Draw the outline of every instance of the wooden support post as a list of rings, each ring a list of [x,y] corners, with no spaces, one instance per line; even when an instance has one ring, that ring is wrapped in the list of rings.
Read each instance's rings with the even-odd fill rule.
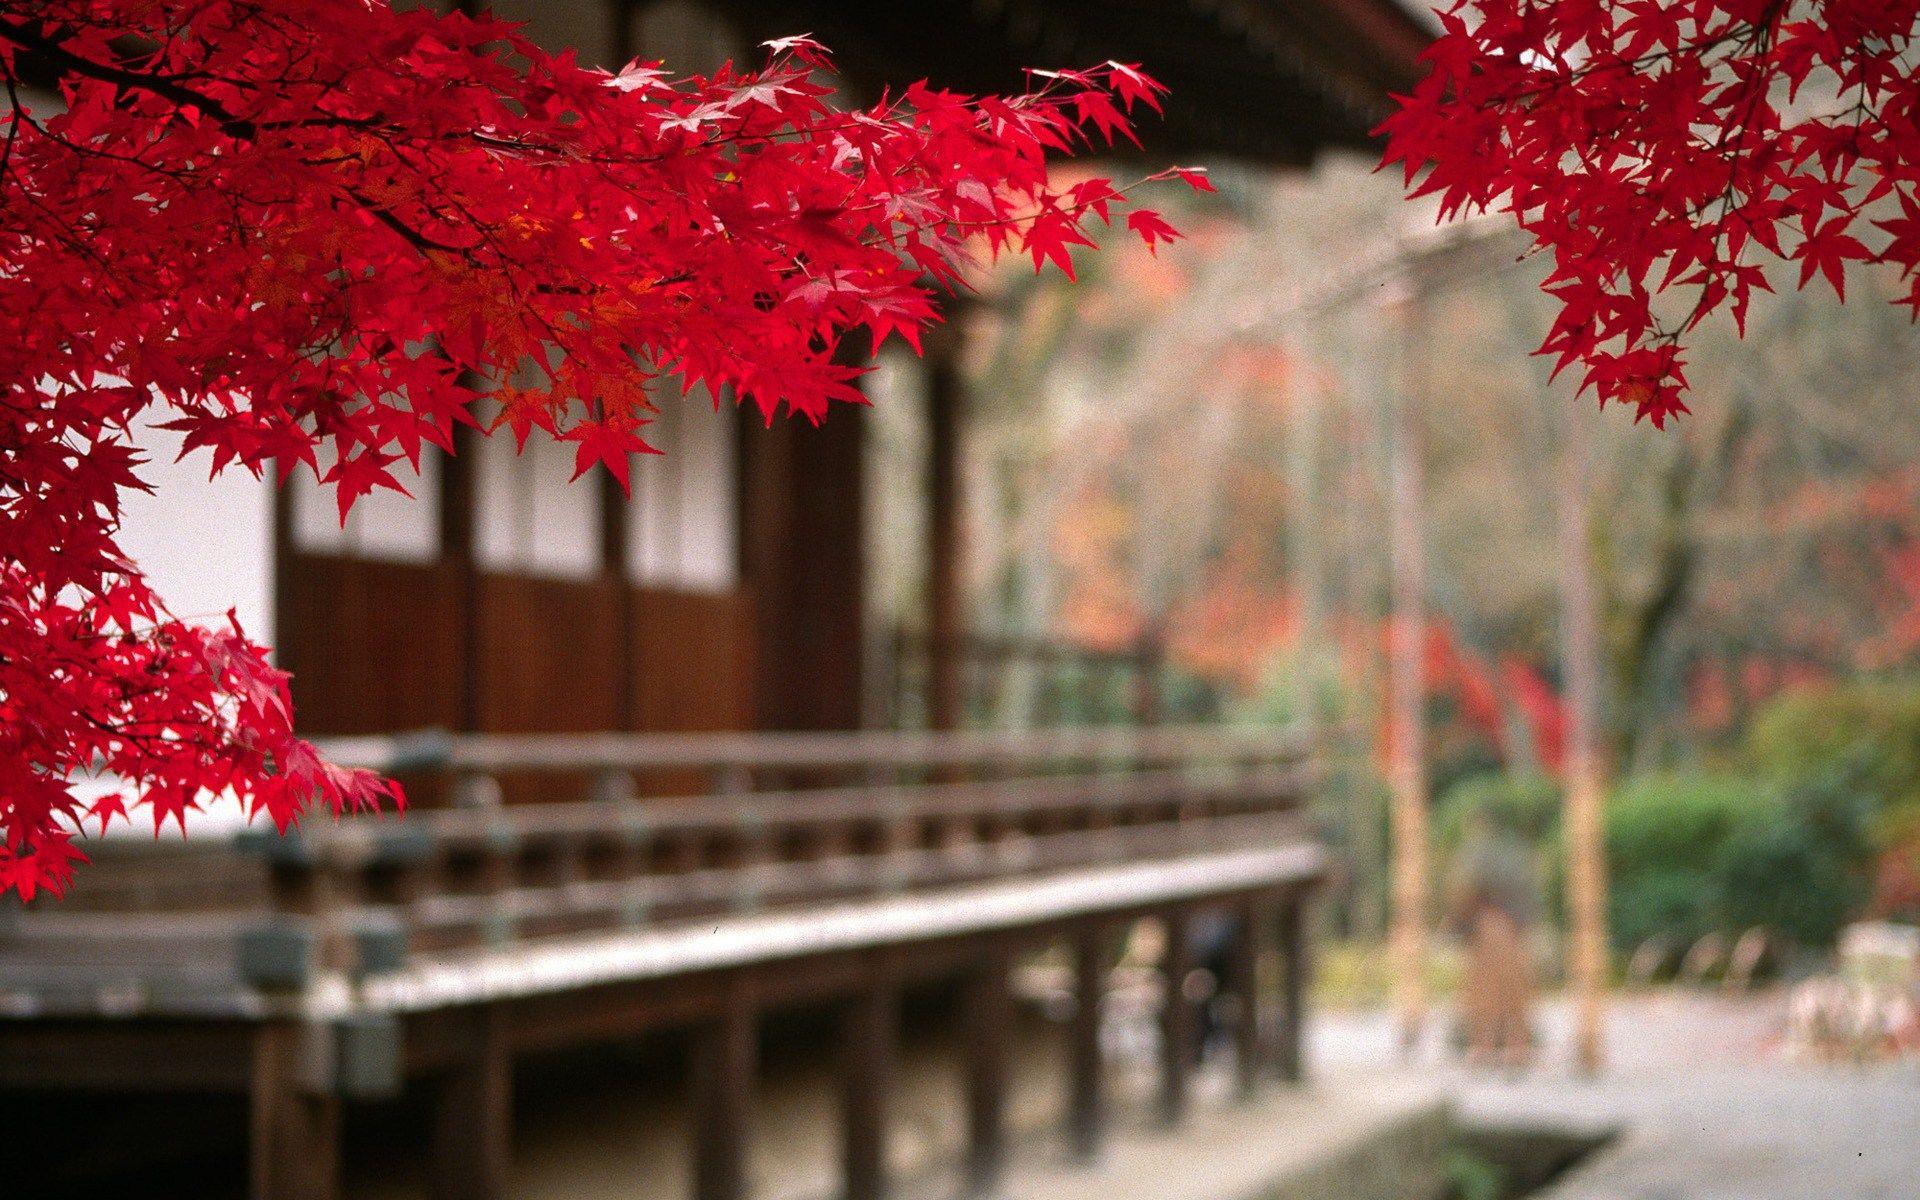
[[[692,1047],[693,1200],[745,1200],[749,1186],[747,1153],[758,1053],[757,1015],[744,981],[735,981],[721,1000],[720,1010],[695,1030]]]
[[[317,1032],[292,1022],[273,1022],[262,1026],[255,1036],[250,1097],[250,1200],[335,1200],[339,1193],[340,1103],[337,1097],[323,1093],[327,1081],[317,1078],[316,1061],[324,1051],[313,1043]]]
[[[986,951],[967,977],[963,999],[962,1027],[964,1040],[967,1137],[962,1190],[967,1197],[982,1198],[994,1196],[1002,1187],[1007,1157],[1005,1109],[1008,1080],[1008,1052],[1013,1034],[1014,1014],[1011,987],[1012,953],[997,947]]]
[[[1305,1078],[1302,1049],[1306,1011],[1307,984],[1310,978],[1311,964],[1303,909],[1305,900],[1297,895],[1288,895],[1280,908],[1277,927],[1281,964],[1281,996],[1274,1045],[1275,1066],[1280,1079],[1297,1084]]]
[[[1185,909],[1173,909],[1164,914],[1165,942],[1160,966],[1161,988],[1159,1067],[1160,1071],[1158,1108],[1160,1120],[1167,1125],[1177,1125],[1185,1119],[1189,1104],[1190,1080],[1195,1057],[1196,1014],[1194,1004],[1186,993],[1186,982],[1194,967],[1190,913]]]
[[[842,1159],[845,1200],[881,1200],[888,1192],[887,1159],[887,1133],[889,1100],[893,1082],[897,1036],[897,995],[889,982],[882,978],[847,1000],[841,1016],[842,1092]]]
[[[512,1059],[503,1011],[494,1005],[447,1013],[444,1019],[458,1023],[461,1057],[437,1079],[432,1102],[429,1189],[435,1200],[504,1200],[508,1192],[511,1163]]]
[[[1222,981],[1227,992],[1235,998],[1238,1007],[1237,1022],[1234,1030],[1236,1054],[1236,1081],[1241,1099],[1252,1099],[1262,1079],[1268,1055],[1268,1015],[1259,981],[1261,954],[1267,917],[1265,906],[1250,900],[1239,906],[1236,916],[1237,923],[1227,968],[1228,978]]]
[[[959,452],[964,394],[959,361],[958,311],[949,311],[946,326],[928,341],[927,416],[928,447],[926,553],[926,714],[928,727],[939,730],[958,728],[965,721],[965,659],[961,643],[964,629],[960,584],[961,534]]]
[[[1104,1147],[1107,1120],[1103,1055],[1100,1034],[1108,972],[1107,931],[1102,923],[1087,920],[1074,930],[1073,941],[1075,1004],[1069,1036],[1069,1099],[1067,1126],[1069,1149],[1075,1157],[1085,1162],[1099,1157]]]

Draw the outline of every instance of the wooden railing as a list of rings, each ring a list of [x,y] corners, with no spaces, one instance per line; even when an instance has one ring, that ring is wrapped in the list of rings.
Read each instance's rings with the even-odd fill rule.
[[[443,778],[450,806],[377,817],[305,821],[289,835],[249,831],[223,865],[204,861],[193,869],[206,894],[184,911],[38,911],[0,928],[0,1005],[53,1008],[215,1006],[237,997],[297,993],[328,974],[364,980],[426,959],[624,930],[673,927],[727,915],[784,911],[1300,840],[1298,805],[1311,780],[1310,738],[1297,731],[1162,727],[1028,732],[511,736],[425,734],[336,740],[322,747],[334,760],[420,779]],[[508,796],[585,795],[587,799],[507,804]]]

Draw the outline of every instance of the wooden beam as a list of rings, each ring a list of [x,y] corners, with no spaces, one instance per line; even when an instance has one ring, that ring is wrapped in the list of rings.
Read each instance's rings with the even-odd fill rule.
[[[882,1200],[888,1194],[888,1118],[895,1071],[898,996],[883,964],[879,975],[844,1002],[841,1017],[841,1077],[843,1200]]]
[[[144,1092],[160,1091],[245,1093],[251,1088],[259,1067],[254,1029],[240,1022],[155,1021],[96,1018],[54,1019],[21,1017],[0,1021],[0,1091],[27,1090]]]
[[[459,1056],[436,1080],[430,1139],[430,1194],[437,1200],[503,1200],[508,1193],[511,1161],[512,1092],[511,1081],[512,1053],[504,1013],[498,1006],[485,1005],[448,1015],[459,1031]]]
[[[1159,974],[1161,985],[1158,1114],[1164,1125],[1177,1125],[1185,1120],[1189,1108],[1191,1075],[1195,1057],[1195,1005],[1186,993],[1186,983],[1195,966],[1191,935],[1192,912],[1184,907],[1168,910],[1163,917],[1165,936]]]
[[[1008,1151],[1005,1112],[1009,1076],[1008,1057],[1014,1031],[1014,1014],[1010,975],[1014,957],[1010,948],[997,944],[987,948],[969,970],[962,999],[967,1137],[963,1169],[963,1195],[979,1199],[996,1195],[1003,1185]]]
[[[1069,1086],[1067,1132],[1070,1152],[1083,1162],[1098,1159],[1104,1148],[1107,1129],[1107,1113],[1104,1064],[1100,1034],[1101,1018],[1106,993],[1108,968],[1108,925],[1100,920],[1085,920],[1073,928],[1074,1011],[1069,1032]]]
[[[1293,891],[1282,903],[1276,924],[1281,964],[1281,996],[1274,1042],[1275,1067],[1280,1078],[1294,1084],[1304,1079],[1302,1044],[1306,1011],[1307,988],[1312,970],[1304,916],[1305,896]]]
[[[749,1192],[748,1149],[758,1055],[758,1017],[749,979],[735,977],[721,997],[717,1011],[695,1029],[692,1045],[693,1200],[745,1200]]]
[[[319,1031],[296,1023],[275,1021],[261,1026],[254,1038],[254,1067],[250,1098],[250,1200],[335,1200],[339,1193],[340,1105],[338,1098],[324,1093],[324,1047],[317,1042]]]

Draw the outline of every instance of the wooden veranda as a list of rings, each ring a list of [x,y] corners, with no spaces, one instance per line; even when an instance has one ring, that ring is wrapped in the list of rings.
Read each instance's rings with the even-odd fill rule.
[[[15,913],[0,928],[0,1087],[245,1093],[250,1113],[252,1195],[259,1200],[327,1200],[338,1195],[342,1106],[419,1089],[431,1098],[430,1180],[444,1200],[493,1200],[506,1194],[514,1059],[542,1049],[632,1039],[653,1028],[684,1026],[692,1042],[694,1197],[733,1200],[751,1194],[745,1167],[759,1021],[784,1005],[831,1003],[841,1012],[843,1194],[868,1200],[886,1194],[888,1085],[901,989],[937,979],[959,985],[964,1013],[966,1149],[958,1168],[970,1193],[990,1194],[1005,1165],[1012,960],[1054,942],[1070,949],[1076,1006],[1063,1074],[1062,1131],[1075,1155],[1097,1155],[1108,1123],[1099,1021],[1116,928],[1144,916],[1165,921],[1157,1107],[1168,1123],[1185,1115],[1194,1054],[1191,918],[1212,909],[1238,918],[1224,988],[1239,998],[1234,1039],[1242,1087],[1297,1075],[1306,963],[1301,907],[1324,866],[1299,810],[1320,768],[1308,738],[1274,731],[1167,728],[1018,734],[428,735],[341,741],[328,748],[339,760],[449,779],[452,807],[393,817],[306,822],[292,837],[250,835],[224,848],[143,842],[95,863],[91,885],[66,906]],[[500,781],[509,778],[586,798],[502,805]]]

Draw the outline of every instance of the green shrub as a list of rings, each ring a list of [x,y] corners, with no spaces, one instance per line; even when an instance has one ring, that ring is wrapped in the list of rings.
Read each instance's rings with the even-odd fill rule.
[[[1616,946],[1627,950],[1658,934],[1686,944],[1715,929],[1733,934],[1758,925],[1803,945],[1826,946],[1863,901],[1868,819],[1858,791],[1830,777],[1824,786],[1785,787],[1732,776],[1677,774],[1635,779],[1622,788],[1607,812],[1607,843],[1611,877],[1610,917]]]
[[[1867,895],[1858,859],[1845,844],[1838,843],[1802,812],[1783,812],[1780,819],[1747,823],[1736,829],[1718,852],[1713,868],[1716,913],[1726,928],[1739,931],[1759,925],[1803,945],[1828,947]]]
[[[1793,838],[1782,832],[1764,846],[1757,842],[1750,852],[1761,861],[1782,861],[1795,837],[1804,844],[1792,857],[1802,871],[1825,887],[1836,870],[1848,876],[1844,887],[1818,897],[1820,916],[1801,911],[1799,924],[1810,930],[1824,928],[1832,919],[1825,909],[1843,894],[1851,912],[1864,902],[1873,857],[1902,854],[1903,833],[1920,821],[1920,680],[1882,678],[1790,693],[1769,703],[1753,721],[1744,744],[1745,758],[1755,773],[1783,793],[1798,827]],[[1899,896],[1881,895],[1874,902],[1882,911],[1900,907]],[[1766,881],[1757,872],[1749,880],[1755,887]]]
[[[1445,791],[1436,807],[1434,835],[1436,844],[1445,852],[1459,845],[1476,815],[1483,816],[1490,827],[1538,847],[1550,846],[1557,835],[1562,801],[1558,782],[1537,773],[1486,773],[1467,778]]]
[[[1679,773],[1638,777],[1625,783],[1612,799],[1606,814],[1606,842],[1610,883],[1609,919],[1615,945],[1625,951],[1658,934],[1688,942],[1721,925],[1721,889],[1715,871],[1722,849],[1745,824],[1764,824],[1779,810],[1747,780],[1723,775]]]
[[[1920,684],[1907,680],[1869,680],[1787,693],[1768,703],[1750,724],[1744,745],[1745,758],[1758,776],[1792,786],[1847,787],[1871,796],[1879,807],[1891,807],[1920,797]]]

